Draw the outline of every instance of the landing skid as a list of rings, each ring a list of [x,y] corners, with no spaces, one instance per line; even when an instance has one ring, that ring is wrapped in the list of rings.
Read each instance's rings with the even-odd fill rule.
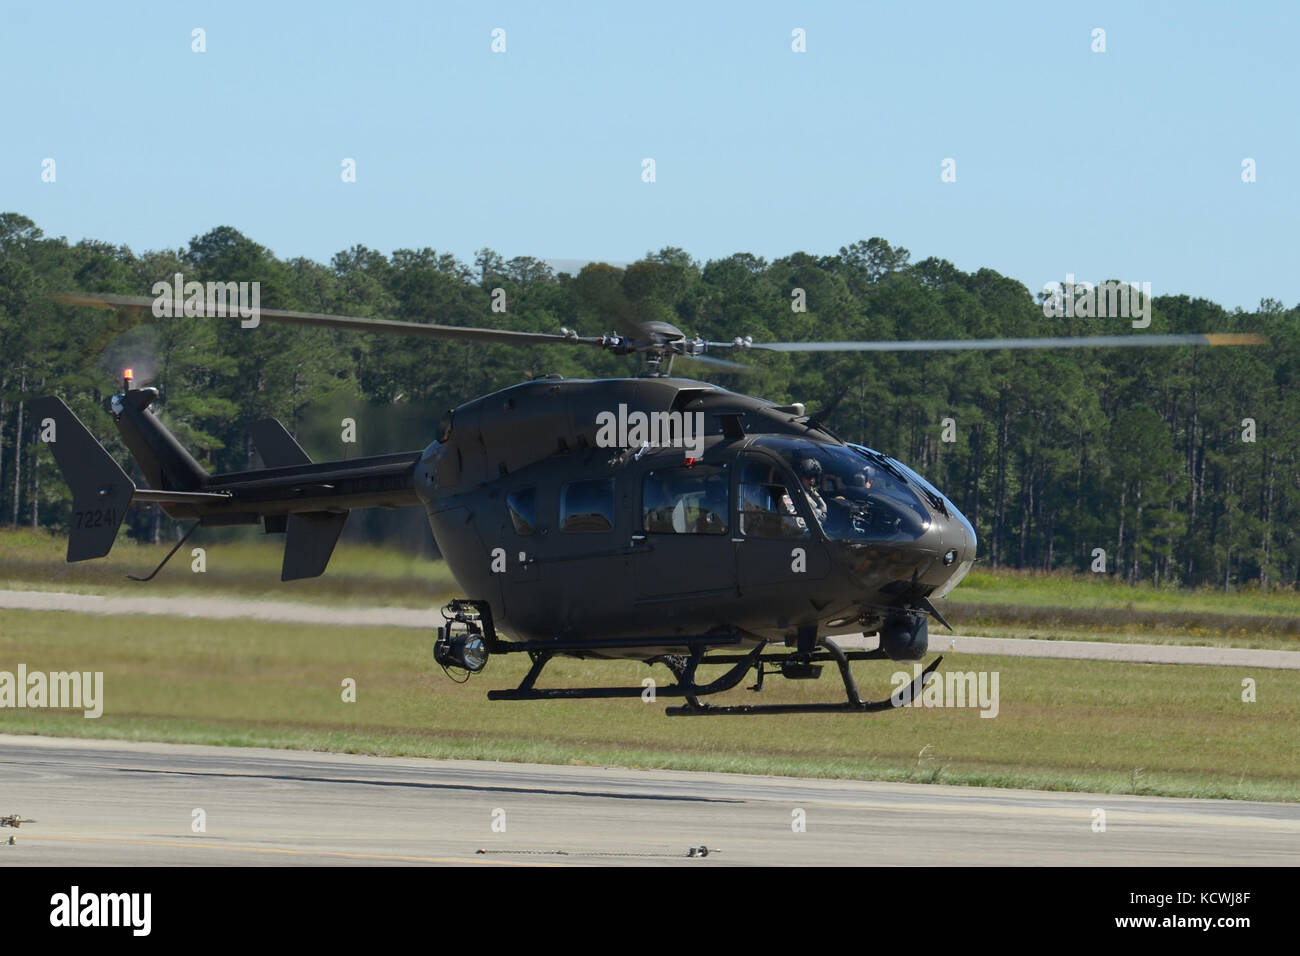
[[[936,658],[904,689],[897,690],[887,699],[875,701],[863,701],[849,667],[850,660],[876,659],[885,656],[876,652],[846,652],[829,638],[824,640],[825,653],[821,651],[799,656],[812,661],[834,660],[838,667],[844,686],[847,700],[839,703],[737,705],[717,706],[699,701],[695,696],[687,695],[687,705],[666,708],[665,713],[670,716],[690,716],[862,712],[880,712],[903,706],[918,698],[928,676],[936,670],[942,660],[942,656]],[[797,655],[761,655],[760,660],[788,661]]]
[[[850,661],[887,659],[884,650],[846,651],[828,637],[812,652],[766,652],[767,642],[761,642],[747,653],[709,654],[721,647],[739,643],[740,635],[732,633],[683,637],[594,640],[579,642],[505,642],[496,636],[487,602],[461,600],[451,604],[448,609],[481,627],[483,640],[491,653],[528,653],[534,663],[515,689],[488,691],[488,700],[501,701],[631,698],[644,696],[647,687],[590,687],[536,688],[536,681],[557,653],[680,646],[686,655],[661,655],[648,661],[666,664],[677,681],[667,686],[654,688],[655,697],[685,698],[685,704],[664,709],[668,716],[694,716],[816,713],[865,713],[885,711],[904,706],[919,697],[925,682],[943,660],[938,656],[907,687],[896,690],[886,700],[863,701],[850,668]],[[777,674],[793,680],[818,677],[822,662],[835,662],[844,685],[846,700],[836,703],[732,705],[717,706],[702,702],[699,698],[733,689],[751,668],[757,672],[757,682],[750,690],[761,690],[765,674]],[[699,665],[731,664],[729,669],[711,682],[700,684],[695,680]]]
[[[654,696],[684,697],[691,701],[695,696],[712,694],[731,689],[742,680],[746,672],[757,663],[765,644],[761,643],[749,653],[740,657],[729,671],[708,684],[700,685],[694,681],[695,670],[703,661],[706,647],[698,644],[691,648],[690,657],[683,662],[676,658],[660,659],[672,669],[679,682],[662,688],[654,687]],[[544,667],[552,658],[552,652],[533,652],[533,666],[516,690],[488,691],[488,700],[528,700],[618,698],[641,697],[646,691],[645,687],[612,687],[536,689],[533,685]],[[663,646],[662,641],[652,646]]]

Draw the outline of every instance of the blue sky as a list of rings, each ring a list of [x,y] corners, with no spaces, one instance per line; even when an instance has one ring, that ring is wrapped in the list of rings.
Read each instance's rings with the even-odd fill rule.
[[[1291,3],[584,3],[44,3],[0,2],[0,79],[6,91],[0,147],[0,208],[31,216],[47,234],[127,243],[135,250],[176,247],[217,225],[230,224],[282,256],[322,260],[358,242],[381,250],[430,246],[468,260],[483,245],[509,256],[627,261],[670,244],[707,260],[743,250],[771,258],[799,250],[821,254],[874,235],[970,270],[988,266],[1036,288],[1062,279],[1150,281],[1156,295],[1182,292],[1252,309],[1264,295],[1300,304],[1299,4]],[[341,162],[356,159],[357,182],[341,182]],[[1255,159],[1257,182],[1242,183],[1242,159]],[[507,52],[493,54],[491,30],[504,28]],[[206,53],[191,52],[194,27],[206,30]],[[956,160],[957,182],[940,182],[945,158]],[[791,52],[793,29],[806,30],[806,53]],[[56,182],[41,182],[43,159],[56,159]],[[642,159],[656,160],[656,182],[642,182]],[[1091,52],[1097,27],[1106,30],[1106,52]]]

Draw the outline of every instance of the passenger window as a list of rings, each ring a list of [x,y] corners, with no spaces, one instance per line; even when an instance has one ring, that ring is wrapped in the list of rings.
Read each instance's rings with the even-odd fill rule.
[[[535,533],[536,525],[535,515],[536,501],[536,488],[530,487],[511,491],[507,495],[506,501],[509,513],[515,532],[520,535],[531,535]]]
[[[724,468],[697,465],[693,467],[665,469],[649,472],[643,481],[643,528],[646,532],[664,534],[723,534],[728,531],[729,493],[729,476]]]
[[[614,485],[612,479],[598,479],[569,483],[563,486],[561,494],[561,532],[600,532],[612,530],[614,522]]]

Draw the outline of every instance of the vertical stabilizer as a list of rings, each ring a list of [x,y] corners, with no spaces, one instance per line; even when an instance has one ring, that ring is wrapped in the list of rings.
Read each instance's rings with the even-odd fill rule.
[[[56,397],[34,399],[30,406],[43,436],[50,435],[45,441],[73,495],[73,503],[67,561],[72,562],[101,557],[109,552],[135,491],[134,484],[118,464],[84,426],[66,404]]]

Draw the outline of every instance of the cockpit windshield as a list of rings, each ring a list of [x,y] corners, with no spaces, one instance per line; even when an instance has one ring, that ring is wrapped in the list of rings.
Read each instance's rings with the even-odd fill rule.
[[[931,517],[917,493],[889,459],[852,448],[779,437],[763,437],[754,443],[780,455],[797,476],[807,503],[829,537],[844,540],[877,541],[916,540],[930,527]]]
[[[973,542],[976,538],[976,533],[972,524],[939,489],[916,471],[897,459],[889,458],[889,462],[900,471],[915,485],[920,487],[931,496],[931,502],[941,502],[943,511],[966,528],[970,534]],[[880,453],[859,445],[849,444],[851,448],[869,456],[882,457]]]

